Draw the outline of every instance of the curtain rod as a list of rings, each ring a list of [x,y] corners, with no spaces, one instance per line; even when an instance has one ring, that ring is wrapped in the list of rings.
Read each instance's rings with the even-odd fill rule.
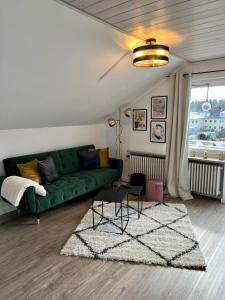
[[[212,73],[221,72],[225,72],[225,69],[221,69],[217,70],[209,71],[195,72],[191,73],[192,75],[203,74]],[[182,74],[185,76],[190,75],[187,73]]]
[[[225,69],[218,69],[220,70],[207,71],[197,72],[193,72],[190,74],[194,75],[201,74],[212,73],[221,72],[225,72]],[[183,76],[185,76],[189,75],[189,73],[184,73]],[[168,75],[165,77],[170,77],[170,75]]]

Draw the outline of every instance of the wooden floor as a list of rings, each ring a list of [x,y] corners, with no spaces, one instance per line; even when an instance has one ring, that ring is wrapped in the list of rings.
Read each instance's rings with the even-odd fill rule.
[[[225,299],[225,205],[214,199],[196,199],[185,203],[187,207],[194,229],[208,265],[207,272],[185,270],[185,269],[166,268],[139,264],[96,260],[74,257],[59,256],[60,250],[89,207],[91,202],[87,200],[70,203],[42,215],[40,226],[34,224],[32,218],[19,216],[0,225],[0,300],[29,299],[108,299],[139,299],[164,299],[171,299],[220,300]]]

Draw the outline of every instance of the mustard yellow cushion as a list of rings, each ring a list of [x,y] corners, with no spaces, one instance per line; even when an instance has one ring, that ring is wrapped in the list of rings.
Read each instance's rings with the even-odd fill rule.
[[[89,151],[94,151],[99,152],[100,164],[100,168],[107,168],[111,167],[109,159],[109,148],[107,147],[108,148],[98,149],[89,149]]]
[[[17,164],[17,166],[19,170],[22,177],[32,180],[40,184],[42,181],[41,175],[40,174],[38,170],[38,160],[36,159],[29,162],[22,164]]]
[[[108,168],[112,166],[110,166],[109,155],[109,148],[105,148],[103,149],[99,149],[100,161],[100,167],[103,168]]]

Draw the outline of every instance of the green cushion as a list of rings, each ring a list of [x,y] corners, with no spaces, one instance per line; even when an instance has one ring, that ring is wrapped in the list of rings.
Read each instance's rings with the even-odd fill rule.
[[[79,179],[80,178],[72,178],[69,176],[64,176],[57,180],[53,183],[45,186],[46,192],[47,190],[47,195],[44,197],[40,196],[36,196],[37,206],[38,212],[41,212],[46,210],[59,204],[63,203],[67,201],[75,198],[85,193],[86,192],[85,183],[84,181]]]
[[[25,163],[34,159],[43,160],[50,156],[53,158],[55,164],[60,177],[57,181],[49,185],[46,185],[47,195],[43,197],[35,195],[34,188],[30,186],[25,192],[23,198],[20,204],[20,208],[24,209],[27,213],[34,214],[42,212],[57,205],[73,199],[81,195],[100,188],[117,180],[121,177],[122,173],[123,164],[122,160],[110,159],[111,168],[106,168],[91,170],[80,170],[80,166],[78,156],[78,151],[90,149],[95,149],[94,145],[87,145],[84,146],[61,150],[15,157],[6,159],[2,162],[4,162],[5,171],[7,176],[16,175],[20,175],[16,165],[19,163]],[[4,178],[0,178],[0,186],[1,184]]]
[[[75,177],[75,178],[79,178],[85,181],[86,187],[86,191],[88,192],[92,190],[97,189],[116,180],[120,177],[119,170],[110,168],[101,168],[103,169],[99,169],[80,171],[73,174],[71,175]]]
[[[56,166],[56,168],[60,176],[64,175],[69,173],[78,171],[80,168],[79,160],[78,155],[78,151],[90,149],[95,149],[94,145],[87,145],[83,146],[66,149],[46,152],[28,155],[14,157],[6,159],[3,160],[5,171],[7,176],[16,175],[20,175],[19,171],[16,165],[21,163],[25,163],[30,161],[36,158],[39,160],[43,160],[50,156],[52,157]]]
[[[99,169],[94,170],[82,171],[65,175],[60,178],[53,183],[45,186],[48,194],[44,197],[40,196],[36,196],[37,206],[38,212],[44,211],[52,207],[77,197],[88,192],[95,190],[118,179],[119,171],[115,169],[109,168]]]

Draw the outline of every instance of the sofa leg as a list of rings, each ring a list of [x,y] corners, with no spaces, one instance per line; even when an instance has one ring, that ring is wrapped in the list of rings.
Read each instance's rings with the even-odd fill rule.
[[[39,226],[40,222],[40,214],[36,214],[37,223]]]

